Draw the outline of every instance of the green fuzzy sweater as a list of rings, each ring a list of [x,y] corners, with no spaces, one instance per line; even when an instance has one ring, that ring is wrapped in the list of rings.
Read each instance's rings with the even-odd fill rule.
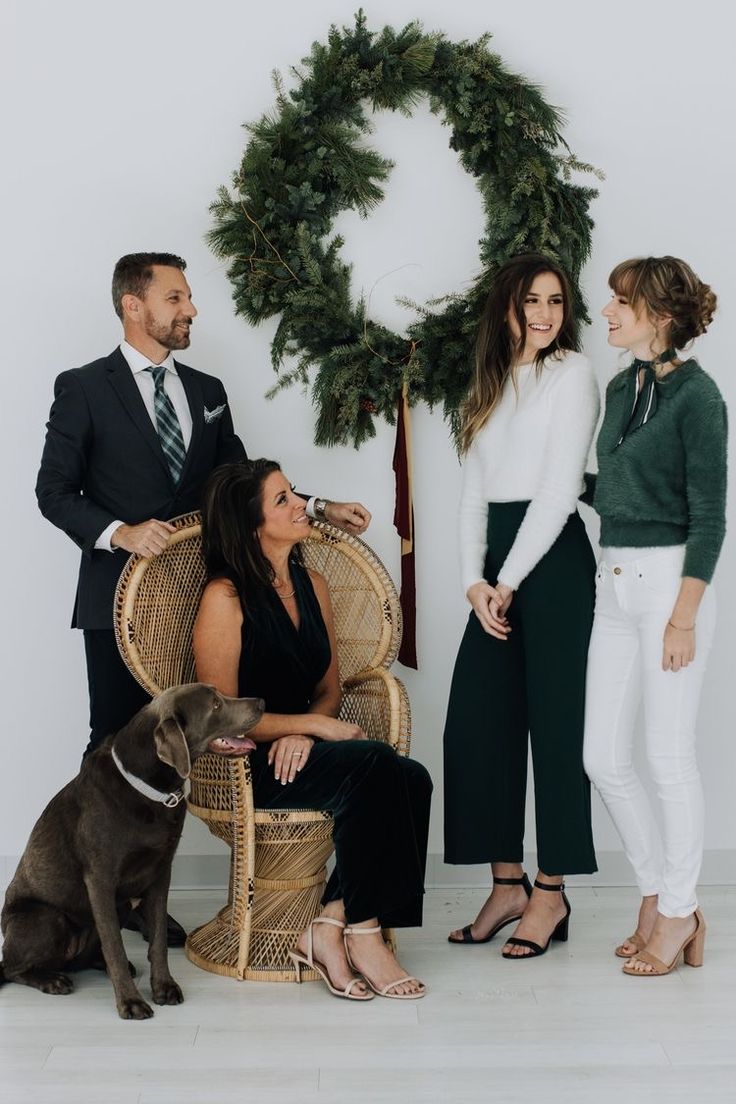
[[[717,386],[694,359],[689,359],[656,383],[657,410],[649,421],[635,429],[626,428],[635,401],[636,371],[633,366],[620,372],[607,387],[605,413],[597,443],[598,475],[585,477],[588,488],[585,497],[601,516],[601,546],[606,547],[656,547],[686,544],[683,574],[710,583],[725,534],[725,511],[727,456],[727,409]]]

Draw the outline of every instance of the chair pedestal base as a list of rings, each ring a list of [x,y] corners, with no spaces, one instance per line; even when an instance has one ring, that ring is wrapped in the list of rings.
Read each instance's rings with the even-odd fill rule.
[[[234,907],[230,903],[221,909],[214,918],[189,933],[185,946],[185,953],[188,959],[201,968],[220,975],[234,977],[240,980],[271,982],[294,982],[296,972],[283,947],[293,949],[301,932],[283,928],[258,931],[255,920],[251,931],[248,966],[238,967],[243,933],[233,920]],[[319,976],[315,971],[302,968],[302,981],[318,980]],[[322,888],[319,889],[311,918],[319,914]],[[278,917],[281,924],[287,917]],[[320,882],[324,887],[324,876]]]
[[[327,873],[325,864],[332,852],[332,819],[329,814],[313,811],[275,811],[255,810],[254,875],[247,874],[247,856],[239,852],[243,843],[219,820],[207,823],[220,838],[229,838],[233,849],[228,903],[212,919],[189,934],[185,947],[186,956],[198,966],[215,973],[240,979],[275,982],[295,980],[295,971],[288,954],[295,946],[299,936],[320,911]],[[317,980],[317,972],[302,970],[302,980]]]

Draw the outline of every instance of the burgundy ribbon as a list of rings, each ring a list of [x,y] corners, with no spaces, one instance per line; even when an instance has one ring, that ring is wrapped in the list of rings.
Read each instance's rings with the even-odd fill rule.
[[[416,589],[414,543],[414,520],[412,494],[410,421],[407,389],[405,384],[398,402],[396,442],[393,459],[393,468],[395,475],[395,500],[394,525],[401,539],[401,572],[400,603],[403,621],[403,633],[398,658],[401,663],[410,668],[418,669],[416,646]]]

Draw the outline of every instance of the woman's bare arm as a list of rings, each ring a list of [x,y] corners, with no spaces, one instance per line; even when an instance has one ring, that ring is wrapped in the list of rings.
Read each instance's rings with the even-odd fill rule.
[[[240,601],[233,585],[228,580],[218,579],[209,583],[203,593],[193,631],[193,649],[198,681],[214,686],[227,696],[238,696],[238,671],[241,648],[241,633],[243,617]]]

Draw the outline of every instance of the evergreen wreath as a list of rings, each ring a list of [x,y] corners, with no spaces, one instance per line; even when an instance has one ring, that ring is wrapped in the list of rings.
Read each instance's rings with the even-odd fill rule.
[[[498,55],[488,51],[489,33],[474,42],[450,43],[442,33],[425,34],[417,21],[398,32],[387,26],[379,35],[368,30],[362,10],[357,13],[354,28],[331,27],[326,44],[315,43],[301,70],[293,70],[298,85],[287,94],[277,73],[275,109],[247,128],[251,135],[231,191],[223,187],[211,209],[216,223],[207,237],[214,252],[226,260],[237,312],[253,324],[281,316],[272,344],[272,364],[279,377],[269,396],[298,381],[308,390],[313,368],[312,396],[318,412],[314,439],[318,445],[359,444],[375,434],[374,417],[381,414],[393,425],[402,388],[407,385],[409,402],[439,403],[456,434],[459,408],[469,383],[477,324],[493,272],[508,258],[524,251],[541,251],[558,260],[570,275],[577,312],[587,319],[578,277],[591,248],[592,221],[587,210],[597,191],[572,182],[574,171],[599,173],[573,156],[560,133],[562,117],[535,85],[506,69]],[[355,209],[365,218],[380,201],[392,164],[366,145],[363,137],[372,130],[366,108],[398,110],[407,116],[423,97],[451,130],[450,144],[481,191],[486,223],[480,246],[481,272],[465,294],[453,293],[419,307],[406,335],[397,334],[369,317],[365,298],[351,298],[350,267],[340,259],[341,237],[330,235],[333,220],[341,210]]]

